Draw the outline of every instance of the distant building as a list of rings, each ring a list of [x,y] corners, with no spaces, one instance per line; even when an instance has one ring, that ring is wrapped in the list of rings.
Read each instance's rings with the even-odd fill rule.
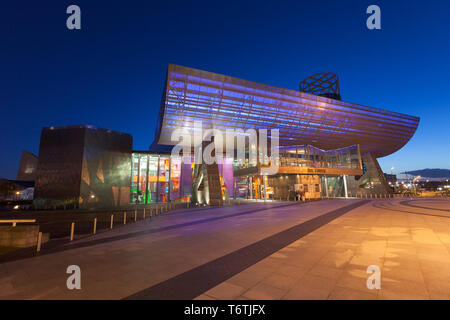
[[[34,192],[34,181],[20,181],[16,180],[0,179],[0,201],[14,201],[33,200]]]
[[[38,157],[33,154],[27,151],[23,150],[22,153],[16,180],[23,181],[35,181],[37,168],[38,164]]]
[[[385,178],[388,184],[392,186],[396,185],[397,181],[397,176],[394,174],[390,174],[384,173]]]

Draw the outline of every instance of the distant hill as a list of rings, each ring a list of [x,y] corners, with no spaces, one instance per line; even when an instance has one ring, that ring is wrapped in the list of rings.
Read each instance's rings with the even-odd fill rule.
[[[406,172],[406,173],[414,176],[418,176],[419,175],[424,178],[450,178],[450,170],[448,169],[428,169],[429,168],[426,169],[411,171]]]

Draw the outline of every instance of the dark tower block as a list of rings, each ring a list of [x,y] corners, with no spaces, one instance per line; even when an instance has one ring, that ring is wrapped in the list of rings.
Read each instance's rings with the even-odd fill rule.
[[[132,137],[128,134],[87,126],[71,126],[69,127],[50,127],[42,130],[35,190],[35,206],[40,207],[53,206],[98,207],[114,207],[129,204],[131,169]]]

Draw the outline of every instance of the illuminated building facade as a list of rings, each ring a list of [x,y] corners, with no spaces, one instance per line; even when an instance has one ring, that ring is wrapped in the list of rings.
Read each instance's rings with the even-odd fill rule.
[[[317,74],[302,81],[299,86],[300,91],[281,88],[213,73],[169,64],[157,122],[154,142],[147,151],[132,151],[132,137],[126,134],[88,126],[43,128],[36,177],[36,204],[49,202],[72,203],[76,206],[122,206],[126,204],[145,204],[157,202],[186,201],[219,205],[231,198],[290,200],[303,196],[309,199],[344,197],[368,194],[384,194],[392,192],[376,159],[392,154],[404,146],[412,137],[418,126],[418,117],[342,101],[337,75],[329,73]],[[259,141],[254,145],[247,145],[246,153],[256,152],[257,158],[240,161],[233,154],[214,164],[196,163],[194,156],[184,163],[179,156],[172,156],[171,151],[178,141],[172,141],[172,134],[180,128],[188,136],[194,136],[199,121],[204,129],[255,131],[268,130],[268,141],[272,140],[272,130],[279,130],[279,158],[268,161],[261,153]],[[264,169],[275,162],[278,169],[275,173],[266,174]],[[194,141],[192,148],[198,147]]]
[[[259,158],[253,167],[242,168],[241,164],[233,164],[233,182],[226,186],[228,196],[264,199],[292,198],[301,193],[306,193],[307,198],[336,197],[370,193],[383,194],[392,192],[376,159],[392,154],[404,146],[411,138],[417,129],[419,121],[418,117],[342,101],[337,76],[331,73],[317,74],[302,81],[299,87],[301,91],[280,88],[213,73],[171,64],[168,68],[158,121],[154,144],[165,145],[175,145],[171,138],[174,131],[181,128],[189,134],[194,134],[196,121],[201,121],[204,129],[218,129],[224,132],[228,129],[278,129],[280,145],[280,167],[278,173],[272,176],[261,175],[260,168],[266,164]],[[223,200],[227,198],[222,190]],[[223,178],[220,173],[216,180]]]

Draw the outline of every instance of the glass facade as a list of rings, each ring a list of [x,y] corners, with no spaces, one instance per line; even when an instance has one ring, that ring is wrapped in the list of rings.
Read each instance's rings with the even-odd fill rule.
[[[281,147],[278,160],[280,169],[285,171],[268,177],[259,174],[256,164],[246,159],[245,163],[237,163],[236,159],[224,158],[217,167],[217,178],[220,182],[221,200],[232,198],[269,199],[293,199],[303,192],[307,198],[314,199],[322,197],[328,197],[332,198],[345,196],[343,177],[344,171],[350,169],[357,169],[362,171],[359,150],[357,145],[339,149],[326,151],[309,145],[298,145],[300,146]],[[181,157],[174,157],[167,154],[159,154],[141,151],[132,153],[132,175],[130,201],[133,204],[148,204],[157,202],[184,201],[190,201],[193,191],[194,170],[195,166],[193,157],[188,163],[183,163]],[[331,172],[307,173],[311,170],[335,170]],[[202,191],[205,187],[200,183],[197,187],[197,193]],[[296,172],[300,167],[304,167],[305,172]],[[247,170],[244,174],[240,174],[241,170]]]
[[[158,202],[164,202],[181,200],[187,201],[191,195],[192,189],[192,179],[191,164],[182,164],[181,158],[175,158],[168,155],[164,155],[141,152],[134,152],[132,155],[132,175],[130,199],[130,203],[135,204],[146,204]]]
[[[325,151],[310,145],[301,145],[299,146],[280,147],[279,155],[280,166],[285,167],[294,166],[320,168],[338,168],[357,169],[361,169],[360,157],[357,145],[339,149]]]

